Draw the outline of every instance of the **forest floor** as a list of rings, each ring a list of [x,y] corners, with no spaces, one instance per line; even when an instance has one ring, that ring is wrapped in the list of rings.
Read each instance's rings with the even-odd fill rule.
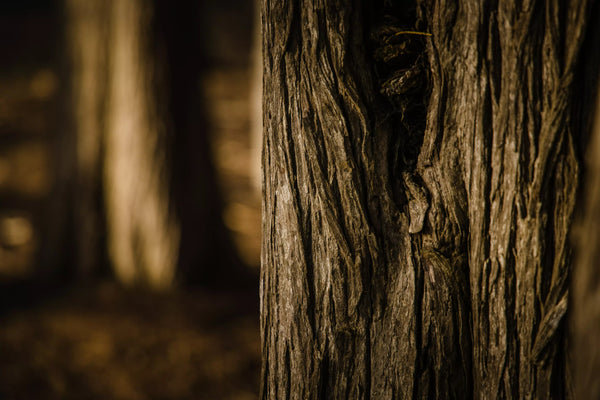
[[[258,335],[258,300],[255,293],[184,292],[180,291],[162,294],[125,290],[113,284],[105,283],[93,287],[72,289],[39,304],[11,312],[0,319],[0,398],[8,400],[99,399],[129,400],[162,399],[257,399],[260,358]]]

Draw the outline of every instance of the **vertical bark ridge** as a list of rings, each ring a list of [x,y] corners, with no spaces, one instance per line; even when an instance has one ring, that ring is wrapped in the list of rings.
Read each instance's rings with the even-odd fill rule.
[[[468,313],[465,276],[454,277],[452,271],[464,267],[465,259],[444,247],[448,241],[455,248],[454,233],[462,228],[452,223],[440,239],[432,229],[428,235],[427,262],[420,262],[418,255],[422,246],[420,220],[426,212],[427,195],[418,178],[407,174],[404,182],[391,182],[389,155],[390,137],[397,133],[384,117],[367,109],[378,102],[365,52],[364,33],[359,27],[364,21],[362,1],[344,4],[333,1],[304,4],[289,2],[274,4],[263,1],[264,49],[269,49],[265,59],[265,135],[263,161],[264,184],[263,221],[262,318],[263,374],[261,398],[391,398],[429,397],[461,398],[470,391]],[[465,219],[465,209],[456,201],[450,210],[441,209],[438,219],[446,228],[445,215],[450,215],[452,221]],[[405,201],[394,197],[392,186],[405,184],[415,211],[414,217]],[[460,232],[459,244],[464,247],[465,230]],[[438,169],[435,181],[442,181],[443,173]],[[443,196],[453,196],[447,186]],[[407,234],[410,223],[415,236]]]
[[[365,23],[361,13],[382,6],[332,0],[304,2],[263,0],[265,138],[263,152],[263,259],[261,287],[263,365],[262,398],[525,398],[564,397],[566,390],[564,358],[556,356],[565,343],[561,319],[565,315],[570,252],[566,237],[572,218],[579,162],[575,149],[579,133],[569,130],[573,75],[585,26],[587,5],[560,2],[435,0],[419,2],[426,11],[431,88],[425,132],[417,165],[393,171],[392,154],[403,131],[386,118],[384,102],[375,89],[376,71],[367,55],[366,32],[353,28]]]
[[[430,145],[441,140],[439,158],[427,153],[421,154],[420,167],[430,193],[438,191],[440,176],[456,185],[464,185],[467,194],[463,198],[442,197],[439,204],[433,203],[428,224],[435,226],[436,209],[452,209],[452,201],[468,203],[468,219],[456,219],[460,228],[454,232],[469,231],[468,259],[473,327],[474,391],[483,398],[527,398],[563,396],[565,375],[557,372],[562,367],[553,362],[557,347],[563,346],[560,322],[565,311],[566,282],[570,257],[567,235],[572,219],[579,161],[575,154],[573,133],[569,128],[570,104],[573,76],[583,35],[589,3],[525,2],[518,8],[511,2],[462,2],[436,1],[432,15],[433,44],[431,65],[440,65],[440,74],[435,73],[429,125],[425,141]],[[441,128],[432,122],[441,105],[444,115]],[[437,176],[429,171],[436,168],[442,172]],[[487,30],[480,27],[482,21],[490,26]]]

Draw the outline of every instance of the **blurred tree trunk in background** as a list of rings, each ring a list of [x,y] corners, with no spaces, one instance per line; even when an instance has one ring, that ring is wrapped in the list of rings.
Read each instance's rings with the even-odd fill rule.
[[[600,399],[600,256],[600,95],[596,101],[595,121],[590,141],[590,145],[586,152],[587,158],[587,175],[583,189],[585,196],[582,202],[583,209],[581,222],[576,232],[577,254],[574,270],[571,295],[572,303],[571,329],[572,333],[573,355],[572,365],[574,370],[575,396],[578,399]],[[595,30],[600,33],[600,28]]]
[[[590,113],[598,67],[582,69],[600,43],[584,40],[587,23],[599,15],[593,1],[533,1],[519,2],[470,0],[277,2],[262,0],[265,137],[263,159],[263,243],[261,282],[262,398],[406,399],[411,398],[571,398],[565,325],[572,250],[568,239],[579,181],[582,150],[587,142],[584,120]]]
[[[223,223],[222,214],[222,199],[216,177],[209,139],[209,130],[200,94],[200,76],[206,67],[204,51],[200,40],[206,33],[207,27],[202,25],[199,18],[201,0],[184,0],[176,2],[168,0],[155,0],[157,40],[164,43],[164,49],[159,48],[158,52],[167,63],[163,63],[167,91],[165,99],[159,99],[160,106],[165,108],[168,116],[167,121],[172,125],[169,134],[173,146],[171,167],[172,189],[181,231],[177,270],[182,282],[189,284],[216,284],[228,286],[236,285],[256,287],[256,278],[242,267],[230,237]]]
[[[42,276],[46,281],[58,274],[63,278],[85,279],[97,274],[106,260],[101,243],[105,238],[105,226],[102,211],[102,158],[104,119],[106,104],[108,72],[107,56],[108,52],[110,2],[94,1],[64,0],[62,5],[64,22],[62,54],[63,62],[61,71],[64,89],[61,100],[63,104],[59,133],[54,143],[54,184],[40,245],[40,255],[35,277]]]
[[[68,103],[70,113],[67,128],[63,134],[66,150],[72,150],[75,164],[60,172],[66,176],[59,181],[66,181],[72,174],[73,186],[69,189],[73,191],[73,229],[75,243],[71,248],[74,253],[71,261],[77,265],[76,272],[79,277],[88,277],[97,271],[103,261],[102,241],[105,237],[106,227],[104,223],[102,211],[102,172],[101,153],[105,120],[108,73],[107,63],[108,51],[110,2],[67,0],[65,9],[67,23],[66,27],[67,49],[70,63],[69,68],[70,79],[67,83],[70,97]]]
[[[59,176],[64,194],[73,193],[63,208],[64,215],[71,213],[71,222],[57,212],[55,224],[65,224],[62,234],[64,242],[59,251],[75,253],[72,262],[81,276],[95,275],[106,251],[117,279],[125,284],[143,284],[158,288],[169,287],[178,273],[182,281],[190,283],[206,283],[232,270],[237,261],[221,222],[220,198],[216,186],[199,96],[198,81],[202,66],[202,52],[198,45],[201,32],[195,22],[198,16],[197,2],[186,1],[174,3],[161,0],[65,0],[66,33],[71,96],[69,100],[72,123],[63,138]],[[42,255],[42,262],[55,265],[65,258],[46,250]]]
[[[168,98],[165,89],[166,82],[161,80],[160,57],[153,48],[155,41],[152,28],[153,10],[152,3],[142,0],[112,1],[109,18],[110,28],[108,39],[108,72],[105,125],[103,172],[109,256],[118,279],[125,283],[146,282],[153,286],[169,286],[173,280],[180,237],[180,223],[176,215],[170,195],[170,174],[169,165],[172,147],[169,141],[168,133],[171,128],[167,115],[168,110],[160,104]]]

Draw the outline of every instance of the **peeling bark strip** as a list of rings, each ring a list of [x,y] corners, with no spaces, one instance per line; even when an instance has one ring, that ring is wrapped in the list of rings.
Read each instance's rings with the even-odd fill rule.
[[[432,37],[430,59],[435,71],[427,134],[418,167],[429,190],[442,195],[432,205],[431,216],[448,214],[452,229],[433,231],[450,246],[456,233],[469,233],[468,252],[472,318],[474,395],[483,398],[562,398],[566,396],[563,324],[571,251],[567,240],[573,214],[580,161],[576,155],[575,145],[582,133],[572,131],[573,80],[591,2],[525,2],[516,8],[515,2],[437,1],[429,11]]]
[[[566,239],[572,217],[580,163],[575,146],[581,136],[572,117],[573,82],[591,1],[557,2],[466,1],[433,0],[395,6],[391,2],[263,0],[264,95],[262,304],[261,321],[263,359],[261,399],[546,398],[568,398],[563,327],[571,252]],[[415,131],[420,125],[389,117],[396,107],[406,104],[402,97],[390,102],[380,94],[381,80],[368,39],[379,15],[391,13],[405,30],[432,34],[426,38],[431,87],[422,146]],[[421,147],[416,164],[405,156]],[[408,94],[394,82],[393,95],[404,96]],[[401,108],[409,118],[419,119],[406,108]]]

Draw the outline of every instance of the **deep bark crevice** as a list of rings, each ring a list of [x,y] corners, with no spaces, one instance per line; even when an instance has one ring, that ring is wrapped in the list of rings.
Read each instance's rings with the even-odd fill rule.
[[[263,398],[282,389],[277,372],[291,367],[300,379],[291,384],[292,398],[326,396],[330,398],[545,398],[567,386],[562,325],[570,262],[568,241],[580,162],[573,145],[579,138],[573,128],[573,74],[590,3],[531,4],[521,7],[502,1],[464,1],[354,2],[306,2],[298,15],[299,3],[263,1],[265,40],[265,120],[263,281],[266,285],[261,312],[275,318],[262,320],[263,350],[270,368],[263,369]],[[282,344],[292,342],[288,366],[277,358]],[[312,334],[303,337],[307,320]],[[366,17],[357,16],[356,11],[366,9]],[[273,331],[280,335],[276,341],[267,333]],[[291,23],[280,15],[300,19]],[[330,386],[323,392],[324,376]],[[289,27],[298,23],[301,33]],[[367,25],[353,28],[361,20]]]

